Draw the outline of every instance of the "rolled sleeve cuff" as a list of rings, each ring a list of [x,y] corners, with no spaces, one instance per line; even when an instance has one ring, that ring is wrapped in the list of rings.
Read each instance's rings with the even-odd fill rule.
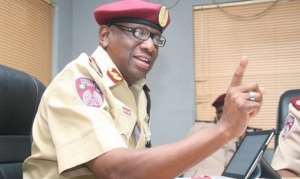
[[[102,154],[113,149],[120,148],[128,148],[124,142],[121,138],[113,136],[107,136],[105,144],[97,141],[99,141],[99,136],[96,135],[95,131],[90,131],[83,136],[79,139],[73,141],[63,146],[57,150],[58,165],[59,169],[59,173],[65,176],[76,176],[89,174],[89,170],[83,170],[80,166],[96,158]]]

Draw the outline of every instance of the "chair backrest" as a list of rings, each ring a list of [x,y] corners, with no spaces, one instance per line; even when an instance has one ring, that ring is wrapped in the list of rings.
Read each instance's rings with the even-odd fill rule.
[[[22,179],[22,164],[25,158],[30,155],[31,147],[31,131],[33,120],[35,116],[40,99],[45,87],[40,81],[26,73],[1,65],[0,66],[0,179]]]
[[[260,176],[258,177],[262,178],[279,179],[281,179],[281,177],[276,170],[273,169],[268,160],[263,157],[260,160],[259,165],[261,172]]]
[[[277,147],[278,143],[279,136],[280,132],[284,126],[286,115],[287,117],[288,111],[288,106],[290,99],[296,96],[300,96],[300,89],[294,89],[286,91],[280,96],[280,97],[277,114],[276,134],[275,137],[275,148]]]

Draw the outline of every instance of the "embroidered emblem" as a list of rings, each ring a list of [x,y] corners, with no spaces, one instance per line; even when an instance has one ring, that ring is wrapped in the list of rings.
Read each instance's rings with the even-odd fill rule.
[[[77,91],[82,101],[88,106],[95,107],[99,107],[102,105],[103,101],[103,95],[96,85],[95,82],[90,79],[83,77],[79,77],[81,78],[76,79],[75,84]]]
[[[295,117],[291,114],[289,113],[285,120],[284,128],[282,130],[282,137],[285,138],[288,134],[292,128],[295,122]]]
[[[112,81],[116,83],[120,81],[122,81],[123,77],[122,76],[117,70],[116,68],[111,68],[107,70],[107,74]]]
[[[131,115],[131,109],[125,106],[123,106],[122,109],[123,113],[129,116]]]

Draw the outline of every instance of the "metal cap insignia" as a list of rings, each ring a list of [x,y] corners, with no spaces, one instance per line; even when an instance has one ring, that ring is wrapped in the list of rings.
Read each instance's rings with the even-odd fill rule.
[[[164,6],[163,5],[160,9],[159,16],[159,25],[163,28],[166,26],[168,21],[169,15],[167,8]]]

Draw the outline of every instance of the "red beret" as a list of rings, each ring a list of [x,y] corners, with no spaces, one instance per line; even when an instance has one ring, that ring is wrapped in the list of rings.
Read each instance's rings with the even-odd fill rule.
[[[217,97],[213,103],[212,102],[212,106],[214,106],[216,108],[224,105],[224,102],[226,95],[225,93]]]
[[[300,96],[296,96],[298,97],[293,97],[290,101],[297,110],[300,110]]]
[[[165,6],[141,0],[123,0],[101,5],[96,8],[94,12],[95,19],[99,25],[115,23],[120,22],[128,22],[137,23],[141,24],[148,25],[159,30],[159,31],[163,31],[167,27],[170,22],[169,13]]]

